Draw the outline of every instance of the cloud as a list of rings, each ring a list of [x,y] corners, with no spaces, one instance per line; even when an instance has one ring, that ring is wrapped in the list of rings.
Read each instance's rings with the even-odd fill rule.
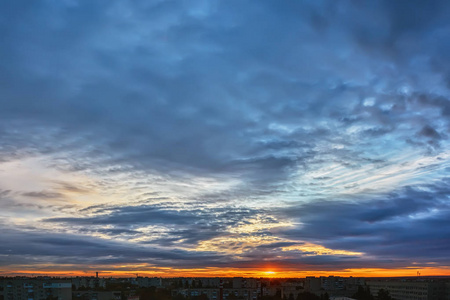
[[[41,192],[31,192],[23,193],[23,195],[28,197],[45,199],[48,198],[61,198],[63,195],[59,193],[43,191],[39,191]]]
[[[61,224],[75,228],[79,227],[82,233],[101,233],[111,237],[119,237],[123,234],[130,235],[129,239],[133,239],[139,243],[148,244],[194,249],[202,241],[207,241],[211,239],[230,235],[230,229],[246,225],[256,217],[262,214],[262,211],[245,208],[212,208],[206,209],[199,207],[195,207],[179,210],[159,205],[141,205],[137,206],[102,207],[95,209],[90,213],[94,215],[90,217],[52,218],[43,220],[43,222]],[[277,224],[276,220],[266,218],[258,222],[270,224]]]
[[[112,2],[104,1],[17,1],[7,3],[0,13],[0,157],[0,198],[4,222],[22,229],[7,228],[11,246],[18,253],[8,264],[19,263],[21,253],[30,264],[33,251],[43,261],[62,261],[66,255],[92,256],[92,262],[115,263],[128,261],[122,254],[137,246],[128,262],[138,262],[151,253],[154,266],[172,266],[182,259],[184,266],[193,266],[196,259],[206,266],[236,263],[229,253],[238,253],[242,266],[255,266],[264,259],[291,268],[302,262],[306,267],[383,266],[406,266],[413,260],[423,264],[431,259],[448,266],[444,254],[449,230],[444,221],[448,216],[446,177],[449,166],[450,62],[448,35],[450,6],[444,0],[412,1],[407,5],[389,0],[369,3],[316,1],[289,2],[271,1],[212,1],[204,2],[155,1]],[[335,254],[310,256],[308,250],[282,251],[283,245],[302,247],[308,243],[331,249]],[[90,240],[73,253],[61,244],[76,244],[82,237]],[[336,251],[359,252],[363,256],[343,256]],[[22,226],[36,230],[36,238]]]
[[[334,249],[341,249],[364,252],[368,257],[390,259],[394,265],[396,261],[413,261],[423,264],[431,261],[438,262],[441,266],[449,264],[444,250],[449,246],[447,236],[449,228],[444,222],[449,216],[450,208],[446,200],[449,194],[448,179],[433,184],[408,187],[379,198],[359,202],[337,201],[321,201],[307,204],[296,207],[291,207],[283,213],[296,219],[299,226],[280,232],[281,236],[299,240],[315,242],[320,241],[322,245]]]
[[[304,143],[303,148],[312,149],[318,142],[310,138],[307,144],[299,137],[285,141],[279,139],[292,127],[307,126],[310,120],[345,118],[354,113],[361,94],[372,94],[381,104],[360,110],[361,114],[371,114],[363,122],[397,122],[396,115],[387,116],[380,109],[385,97],[365,86],[366,82],[337,86],[315,83],[301,84],[288,78],[302,77],[301,67],[308,61],[319,62],[327,56],[339,67],[343,62],[324,48],[331,42],[328,36],[319,41],[313,34],[315,27],[295,18],[288,8],[274,7],[290,17],[284,18],[271,15],[267,27],[261,25],[272,3],[250,4],[240,14],[234,15],[234,6],[223,4],[207,12],[204,18],[196,18],[168,3],[161,3],[154,6],[141,3],[123,7],[131,16],[118,14],[119,6],[97,2],[91,5],[80,3],[45,7],[45,3],[35,5],[17,4],[9,8],[12,14],[30,14],[26,25],[8,24],[17,31],[9,33],[8,47],[14,51],[24,67],[13,69],[17,76],[8,73],[4,76],[23,81],[9,87],[8,92],[20,100],[3,102],[3,116],[17,120],[26,115],[37,124],[65,129],[58,135],[81,136],[85,139],[79,147],[87,143],[95,145],[102,153],[113,153],[116,158],[142,168],[185,168],[206,171],[221,170],[234,164],[239,171],[252,161],[260,168],[274,167],[282,172],[284,164],[273,165],[269,160],[245,154],[257,151],[277,138],[279,143]],[[349,67],[343,64],[342,75],[319,71],[308,64],[317,83],[329,80],[347,81]],[[298,29],[298,34],[312,40],[312,45],[322,49],[315,54],[297,45],[295,32],[287,30],[291,25]],[[141,10],[153,14],[159,10],[166,12],[159,19],[159,26],[143,15]],[[324,19],[334,22],[342,16],[326,6]],[[318,7],[307,5],[304,14],[318,17],[322,4]],[[293,151],[284,160],[302,160],[305,154]],[[40,80],[39,89],[22,89],[13,87],[33,84],[33,80]],[[361,52],[354,58],[370,65],[370,59]],[[118,26],[121,22],[137,29],[133,34]],[[342,136],[342,131],[327,132],[322,138]],[[225,15],[211,25],[208,21],[220,13]],[[243,19],[245,13],[256,12],[255,19]],[[351,11],[359,8],[364,13],[369,13],[368,7],[350,7]],[[242,73],[243,82],[236,82],[233,75]],[[295,60],[294,49],[303,55],[303,59]],[[58,67],[65,70],[66,75],[57,77]],[[280,157],[276,150],[263,157]],[[262,33],[266,29],[265,38],[256,34],[248,39],[252,32]],[[284,44],[294,46],[286,56]],[[30,35],[39,36],[39,40],[22,38]],[[350,27],[347,33],[352,37],[356,28]],[[404,26],[392,25],[393,33]],[[268,132],[274,124],[277,129],[272,134]],[[38,93],[26,95],[29,90],[38,90]],[[266,39],[275,39],[277,43],[267,43]],[[137,37],[145,35],[149,36],[148,41]],[[123,40],[127,42],[126,47],[117,43]],[[54,18],[45,18],[52,10]],[[27,132],[30,125],[25,125],[22,131]],[[54,53],[51,61],[46,53]],[[35,52],[27,51],[32,44]],[[329,97],[339,100],[333,104]],[[393,23],[397,21],[395,13],[392,18]],[[250,172],[254,177],[261,172]],[[344,50],[349,44],[341,43]],[[343,102],[340,98],[354,99]],[[44,54],[44,59],[36,59]]]
[[[8,266],[16,264],[46,264],[51,263],[58,264],[67,264],[68,259],[78,268],[88,267],[91,264],[103,264],[110,265],[128,263],[146,263],[150,266],[154,264],[169,266],[180,264],[184,261],[186,265],[190,265],[195,261],[199,259],[206,260],[210,263],[216,260],[220,262],[220,256],[206,253],[190,253],[186,251],[178,250],[163,250],[155,248],[132,246],[112,241],[108,241],[74,235],[70,236],[35,230],[22,231],[7,229],[3,231],[9,242],[0,246],[0,264],[3,266]]]

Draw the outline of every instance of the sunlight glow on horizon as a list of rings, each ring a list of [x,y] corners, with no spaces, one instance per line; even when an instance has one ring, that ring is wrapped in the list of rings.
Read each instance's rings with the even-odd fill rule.
[[[125,270],[96,268],[93,265],[89,270],[81,271],[67,271],[27,269],[17,270],[4,270],[0,271],[0,276],[48,276],[65,277],[88,276],[94,276],[97,271],[100,277],[134,277],[137,273],[143,277],[161,277],[165,278],[178,277],[237,277],[258,278],[262,277],[273,278],[303,278],[309,276],[313,276],[318,277],[322,276],[361,277],[416,277],[419,270],[422,276],[450,276],[450,268],[439,268],[429,267],[423,268],[387,269],[366,268],[356,269],[349,269],[333,271],[305,271],[281,270],[276,272],[272,270],[266,271],[262,271],[255,269],[224,269],[218,268],[196,269],[169,269],[165,271],[151,271],[138,268],[128,268]]]

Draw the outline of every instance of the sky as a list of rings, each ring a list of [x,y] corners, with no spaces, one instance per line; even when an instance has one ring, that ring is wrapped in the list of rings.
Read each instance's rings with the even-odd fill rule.
[[[269,276],[288,277],[312,275],[383,276],[450,275],[450,36],[450,3],[445,0],[376,1],[274,0],[91,0],[15,0],[1,3],[0,19],[0,275],[36,274],[79,275],[129,276],[136,273],[148,276]]]

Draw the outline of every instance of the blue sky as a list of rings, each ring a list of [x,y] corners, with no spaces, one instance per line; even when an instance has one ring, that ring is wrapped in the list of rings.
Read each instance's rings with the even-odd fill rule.
[[[449,274],[450,196],[450,66],[450,5],[445,1],[258,1],[168,1],[132,1],[22,0],[5,2],[0,11],[0,226],[4,242],[0,246],[0,266],[9,272],[78,271],[93,269],[154,272],[160,274],[210,268],[250,271],[270,266],[282,272],[342,272],[351,270],[376,269],[409,270],[437,268]]]

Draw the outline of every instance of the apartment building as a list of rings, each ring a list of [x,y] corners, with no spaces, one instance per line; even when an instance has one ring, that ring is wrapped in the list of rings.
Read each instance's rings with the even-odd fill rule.
[[[388,291],[391,297],[397,300],[445,300],[450,299],[449,294],[449,287],[448,283],[441,281],[412,280],[400,280],[390,279],[388,280],[369,280],[365,283],[369,286],[372,295],[377,295],[379,290],[382,289]]]
[[[17,278],[6,278],[4,279],[0,279],[0,295],[2,295],[5,300],[45,300],[51,298],[61,300],[72,300],[72,284],[70,280],[48,279]]]

